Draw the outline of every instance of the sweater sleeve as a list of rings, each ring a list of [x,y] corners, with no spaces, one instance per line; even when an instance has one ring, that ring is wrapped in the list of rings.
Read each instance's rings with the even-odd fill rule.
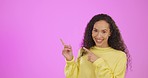
[[[79,66],[79,62],[80,50],[79,50],[78,54],[79,52],[77,60],[75,62],[74,58],[70,61],[66,61],[66,64],[64,72],[65,72],[66,78],[78,78]]]
[[[111,70],[111,69],[107,63],[106,63],[104,59],[100,58],[96,60],[93,64],[95,67],[95,73],[97,78],[124,78],[125,77],[126,65],[126,61],[127,63],[126,59],[126,55],[124,53],[119,59],[118,63],[114,65],[116,65],[116,66],[114,70],[115,71]]]

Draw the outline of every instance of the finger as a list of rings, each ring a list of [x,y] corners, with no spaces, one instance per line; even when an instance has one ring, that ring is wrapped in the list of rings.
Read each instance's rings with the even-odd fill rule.
[[[87,60],[91,62],[91,56],[90,58],[89,55]]]
[[[91,51],[84,47],[83,48],[84,50],[89,53],[93,53]]]
[[[60,38],[60,40],[63,46],[65,46],[65,45],[64,41]]]
[[[68,45],[64,45],[64,48],[69,48],[69,46]]]
[[[64,45],[64,49],[65,48],[71,49],[71,46],[69,45]]]
[[[71,49],[72,48],[71,45],[68,45],[68,48]]]
[[[65,53],[73,51],[72,50],[67,48],[65,49],[63,49],[62,52]]]

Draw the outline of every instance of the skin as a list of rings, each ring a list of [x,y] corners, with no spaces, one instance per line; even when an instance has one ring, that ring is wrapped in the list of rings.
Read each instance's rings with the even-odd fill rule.
[[[62,39],[60,39],[62,44],[64,47],[63,51],[62,49],[62,54],[65,58],[67,61],[71,61],[73,58],[72,48],[71,45],[66,45]]]
[[[109,25],[106,21],[102,20],[99,21],[94,24],[94,26],[92,32],[92,37],[97,47],[98,47],[102,48],[109,47],[108,43],[108,39],[110,35],[110,30]],[[63,55],[67,61],[71,61],[73,58],[72,47],[70,45],[66,45],[61,38],[62,45],[63,43],[64,48],[62,52]],[[88,48],[83,47],[83,49],[87,52],[88,60],[89,61],[93,63],[95,61],[101,57],[96,56],[94,53],[87,49]]]
[[[104,48],[109,46],[108,43],[108,39],[110,35],[110,30],[109,25],[106,21],[102,20],[97,22],[94,24],[94,26],[92,32],[92,37],[97,47],[99,47]]]

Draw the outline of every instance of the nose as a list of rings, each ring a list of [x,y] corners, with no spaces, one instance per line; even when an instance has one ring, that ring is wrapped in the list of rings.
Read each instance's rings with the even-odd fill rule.
[[[98,32],[96,35],[97,38],[101,38],[102,36],[102,34]]]

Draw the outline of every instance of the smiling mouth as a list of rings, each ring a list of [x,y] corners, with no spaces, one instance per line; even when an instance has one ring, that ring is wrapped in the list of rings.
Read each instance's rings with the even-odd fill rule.
[[[98,43],[100,43],[104,40],[103,39],[99,40],[101,39],[96,39],[94,40]]]

